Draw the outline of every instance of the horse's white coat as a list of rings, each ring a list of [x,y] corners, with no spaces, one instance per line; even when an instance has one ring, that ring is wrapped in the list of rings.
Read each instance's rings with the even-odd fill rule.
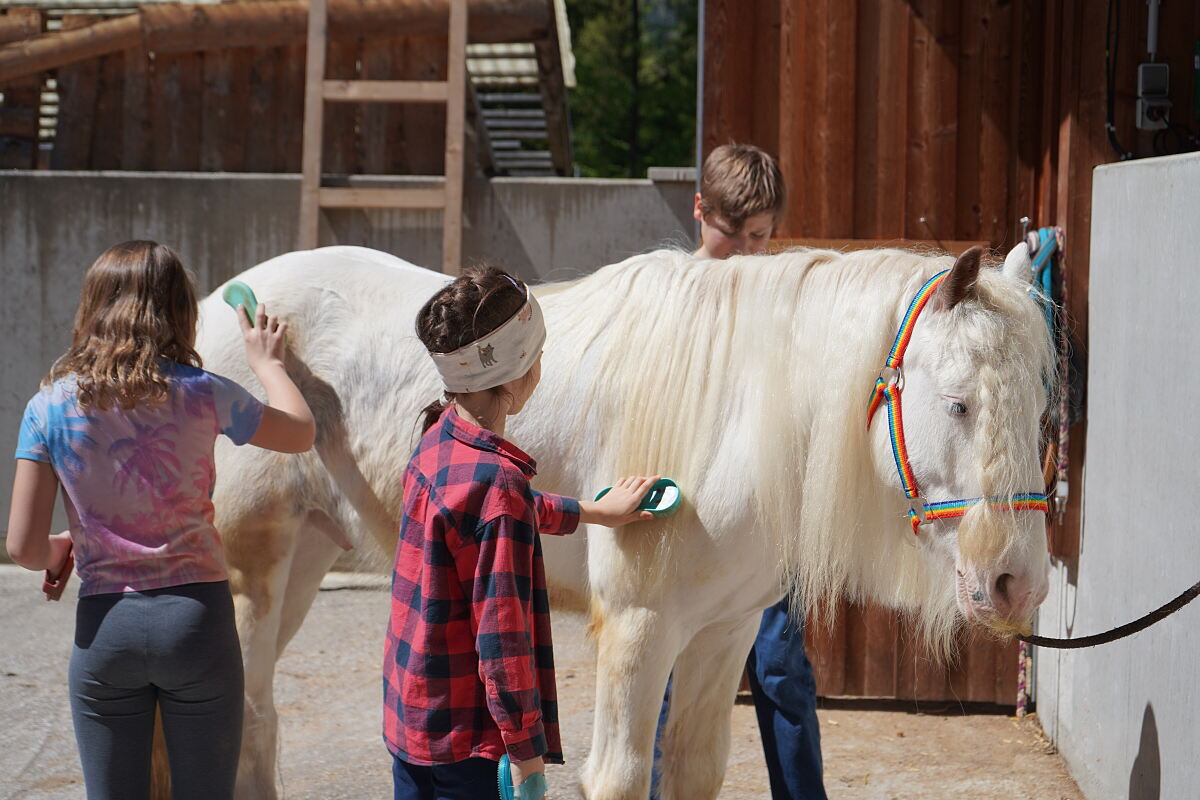
[[[572,283],[546,286],[539,291],[549,331],[541,385],[506,434],[540,460],[539,488],[588,497],[623,473],[659,473],[676,479],[687,501],[673,518],[544,542],[556,602],[573,593],[590,607],[598,648],[596,724],[584,782],[592,798],[646,798],[655,723],[666,677],[674,669],[674,695],[664,743],[664,797],[715,798],[723,776],[733,696],[760,611],[789,589],[808,606],[846,593],[914,613],[934,646],[946,649],[962,612],[987,624],[1028,617],[1045,592],[1046,552],[1040,517],[974,508],[959,524],[938,521],[913,542],[882,419],[866,431],[867,395],[908,300],[925,279],[952,262],[895,250],[848,254],[804,250],[774,256],[698,262],[673,250],[638,256]],[[292,369],[318,417],[317,452],[296,458],[228,446],[218,450],[218,525],[226,539],[247,669],[247,725],[239,787],[241,797],[274,797],[275,724],[270,688],[275,660],[302,621],[342,537],[389,554],[395,543],[402,472],[415,439],[417,411],[440,394],[435,372],[412,330],[417,309],[446,279],[381,253],[342,246],[280,256],[240,276],[291,328]],[[920,322],[906,361],[904,403],[911,460],[927,497],[938,500],[1038,490],[1036,443],[1050,353],[1045,327],[1024,283],[985,269],[969,298],[951,309],[932,306]],[[241,357],[238,329],[218,293],[203,302],[199,347],[208,368],[256,386]],[[968,405],[966,416],[950,414],[951,399]]]

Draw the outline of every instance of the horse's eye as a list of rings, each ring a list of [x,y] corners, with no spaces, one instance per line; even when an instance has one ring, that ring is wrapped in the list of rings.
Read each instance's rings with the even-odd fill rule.
[[[967,408],[963,402],[952,402],[950,405],[950,410],[952,414],[961,416],[967,414]]]

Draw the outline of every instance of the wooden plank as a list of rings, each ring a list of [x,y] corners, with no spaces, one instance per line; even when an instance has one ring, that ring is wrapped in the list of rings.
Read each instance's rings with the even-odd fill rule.
[[[982,12],[985,31],[982,41],[982,94],[979,169],[979,228],[974,235],[989,242],[991,247],[1007,250],[1012,243],[1013,222],[1022,215],[1016,213],[1012,204],[1016,188],[1010,180],[1010,162],[1016,159],[1015,147],[1011,146],[1008,138],[1014,113],[1009,85],[1011,81],[1013,62],[1012,28],[1015,12],[1013,3],[993,3],[986,6]]]
[[[1016,225],[1018,219],[1025,216],[1036,219],[1036,166],[1040,160],[1041,147],[1040,136],[1041,99],[1040,72],[1042,40],[1031,33],[1039,30],[1037,11],[1041,5],[1034,0],[1016,0],[1014,6],[1015,22],[1011,29],[1014,51],[1012,66],[1013,74],[1010,82],[1013,113],[1008,141],[1015,143],[1015,153],[1008,159],[1011,172],[1010,190],[1013,199],[1009,224],[1009,240],[1015,242],[1020,233]]]
[[[101,170],[122,170],[124,122],[124,79],[125,73],[124,54],[119,52],[100,58],[98,66],[92,142],[90,160],[91,168]]]
[[[325,80],[324,85],[324,99],[329,102],[379,102],[444,103],[447,99],[447,86],[445,82],[437,81],[341,80]]]
[[[790,195],[796,199],[789,212],[795,228],[802,236],[825,236],[822,198],[816,194],[822,160],[826,157],[819,134],[825,118],[821,104],[820,88],[826,81],[826,63],[822,57],[827,46],[826,14],[830,0],[820,0],[820,3],[804,3],[793,18],[793,35],[799,35],[798,46],[791,50],[792,70],[796,77],[792,83],[799,92],[791,112],[792,140],[791,148],[797,184]]]
[[[13,8],[0,8],[0,45],[28,39],[38,36],[43,30],[43,20],[41,11],[36,8],[11,7]]]
[[[290,173],[302,172],[302,164],[304,123],[306,52],[304,47],[296,45],[283,48],[281,60],[275,75],[276,79],[274,104],[276,118],[275,149],[275,159],[272,165],[272,171]]]
[[[58,69],[57,81],[59,100],[59,110],[51,163],[52,170],[83,170],[90,169],[91,146],[98,75],[98,61],[91,60]],[[98,18],[94,15],[78,14],[65,14],[62,19],[63,30],[72,31],[88,27],[96,23]]]
[[[489,177],[496,174],[498,157],[493,148],[490,136],[484,124],[484,116],[472,81],[466,83],[467,93],[466,140],[464,155],[466,165],[473,165],[477,172]],[[546,157],[551,166],[553,156],[547,152]],[[509,156],[516,155],[510,152]]]
[[[319,245],[319,217],[321,201],[321,159],[323,143],[323,114],[322,83],[325,77],[328,20],[325,0],[310,0],[308,17],[302,149],[302,174],[298,247],[302,249],[313,249]]]
[[[399,106],[398,111],[399,127],[403,132],[403,138],[395,141],[387,158],[388,163],[395,164],[397,173],[410,174],[443,175],[445,168],[445,136],[447,107],[421,104]],[[393,55],[398,77],[415,80],[447,80],[448,52],[447,40],[427,37],[407,37]]]
[[[206,171],[243,171],[249,167],[246,160],[246,144],[249,134],[249,89],[252,54],[248,48],[231,48],[203,53],[203,83],[201,116],[200,169]]]
[[[880,238],[842,239],[809,237],[789,238],[778,237],[771,240],[769,247],[770,252],[778,252],[793,247],[820,248],[847,251],[893,247],[923,250],[941,250],[957,256],[974,246],[987,246],[988,242],[980,240],[944,240],[940,242],[927,239]]]
[[[955,239],[978,238],[982,229],[981,138],[983,123],[983,51],[987,20],[985,12],[991,0],[963,0],[959,35],[957,103],[958,131],[956,138],[956,168],[954,172],[956,205],[954,225]]]
[[[843,664],[844,680],[843,692],[848,695],[857,696],[866,696],[865,685],[866,664],[870,655],[863,615],[864,610],[861,605],[854,603],[849,605],[847,611],[839,620],[839,624],[844,627],[844,635],[845,655]]]
[[[994,684],[989,702],[1007,706],[1015,706],[1017,691],[1017,675],[1019,667],[1019,643],[1013,640],[1003,643],[992,642],[992,648],[994,655]]]
[[[0,106],[0,143],[0,169],[32,169],[37,166],[39,141],[39,123],[38,110],[44,73],[35,74],[0,85],[0,92],[3,96]],[[44,25],[41,10],[34,8],[0,8],[0,44],[25,40],[40,34]]]
[[[855,187],[854,183],[856,62],[855,53],[857,4],[834,0],[825,0],[825,34],[820,55],[824,63],[824,80],[817,95],[823,110],[816,132],[819,145],[815,183],[810,187],[822,200],[819,206],[817,235],[835,237],[853,236]]]
[[[320,187],[319,192],[319,206],[331,208],[384,208],[407,209],[436,209],[443,208],[445,204],[445,192],[439,188],[416,189],[344,187]]]
[[[466,0],[451,0],[448,45],[447,91],[448,99],[446,107],[444,210],[443,215],[443,249],[442,254],[443,272],[456,276],[462,269],[461,261],[463,217],[464,146],[467,18]]]
[[[950,691],[947,668],[936,659],[928,650],[923,641],[917,640],[915,630],[911,634],[913,643],[911,651],[913,660],[913,699],[920,701],[941,701],[953,696]]]
[[[947,0],[921,0],[912,4],[914,10],[912,48],[910,55],[911,76],[908,95],[910,105],[907,168],[908,189],[905,233],[910,238],[953,239],[955,226],[955,144],[957,133],[957,64],[959,16],[957,3]]]
[[[397,152],[390,146],[393,139],[401,136],[400,125],[401,116],[400,110],[394,106],[381,106],[377,103],[359,108],[362,171],[368,175],[396,173],[401,165],[389,160]],[[438,86],[438,92],[445,102],[445,83],[438,80],[385,80],[396,75],[395,55],[403,47],[401,42],[377,38],[367,38],[362,44],[362,77],[377,85],[396,84],[411,86]],[[357,82],[362,86],[367,82]]]
[[[546,38],[534,44],[539,77],[539,88],[542,100],[548,144],[556,174],[562,177],[572,175],[574,167],[569,118],[567,112],[567,93],[563,76],[561,51],[555,26]]]
[[[887,0],[863,4],[859,10],[857,40],[855,44],[856,59],[855,116],[856,121],[854,163],[854,236],[880,236],[873,223],[878,207],[883,204],[878,179],[881,131],[879,121],[884,103],[879,96],[883,54],[880,45],[883,39],[881,15]],[[886,38],[890,41],[901,39],[893,29]]]
[[[259,171],[269,171],[274,159],[274,138],[276,122],[275,108],[278,65],[284,54],[283,48],[255,48],[251,50],[248,86],[248,133],[246,143],[246,163]]]
[[[863,673],[863,696],[893,698],[897,696],[897,663],[900,622],[896,612],[879,606],[871,605],[863,610],[863,626],[867,650]]]
[[[1055,205],[1057,198],[1054,192],[1055,177],[1054,166],[1057,160],[1058,143],[1057,130],[1060,112],[1060,82],[1047,77],[1063,74],[1063,66],[1067,63],[1060,45],[1063,38],[1062,17],[1064,0],[1049,0],[1044,7],[1039,33],[1043,36],[1045,42],[1056,42],[1060,46],[1042,47],[1043,63],[1039,72],[1044,76],[1041,81],[1042,90],[1041,143],[1040,163],[1037,178],[1036,212],[1033,216],[1034,224],[1040,226],[1042,220],[1054,219],[1055,215]]]
[[[37,108],[14,108],[0,107],[0,137],[28,137],[31,129],[36,130],[38,119]]]
[[[150,62],[147,54],[141,47],[124,51],[123,117],[124,121],[121,164],[124,170],[147,170],[152,168],[150,104]]]
[[[963,651],[958,668],[952,673],[950,684],[953,695],[967,702],[996,702],[995,689],[999,675],[998,671],[1009,667],[1015,670],[1016,664],[1014,657],[1011,664],[998,663],[998,643],[979,633],[971,633],[964,637]],[[1013,699],[1009,697],[1008,702],[1013,703]]]
[[[1081,5],[1077,11],[1079,44],[1076,50],[1080,64],[1078,75],[1079,84],[1070,144],[1066,151],[1065,178],[1071,190],[1065,208],[1058,209],[1056,224],[1063,226],[1066,233],[1065,259],[1068,276],[1068,317],[1072,322],[1077,347],[1087,352],[1089,259],[1090,253],[1092,174],[1094,166],[1115,159],[1106,140],[1093,134],[1093,130],[1102,130],[1106,114],[1102,70],[1089,69],[1095,42],[1104,40],[1104,21],[1094,14],[1084,13]],[[1083,466],[1085,457],[1086,420],[1071,426],[1069,453],[1070,462],[1068,479],[1071,488],[1065,516],[1060,530],[1056,531],[1056,549],[1070,555],[1079,554],[1079,532],[1082,524]],[[1131,118],[1132,103],[1117,107],[1126,109],[1124,116]],[[1126,45],[1124,51],[1134,49]]]
[[[846,631],[844,619],[848,612],[848,603],[838,600],[835,625],[830,626],[822,613],[809,614],[806,624],[805,636],[807,653],[814,669],[818,695],[829,697],[846,696],[846,673],[845,669],[846,649]]]
[[[347,175],[361,172],[387,172],[386,168],[377,170],[371,160],[372,154],[383,149],[379,142],[371,141],[369,130],[373,119],[394,113],[392,108],[339,103],[334,104],[326,103],[324,107],[322,173]],[[361,39],[343,40],[328,43],[325,74],[327,79],[358,78],[361,63],[362,77],[387,77],[390,73],[370,71],[376,54]]]
[[[19,45],[0,46],[0,83],[111,53],[141,47],[158,54],[218,50],[234,47],[272,47],[301,45],[306,39],[308,4],[303,0],[277,0],[273,2],[242,2],[200,5],[180,3],[145,4],[136,12],[97,23],[94,30],[47,34]],[[365,36],[445,36],[449,0],[362,2],[358,0],[333,0],[332,37],[338,39]],[[553,5],[545,0],[471,0],[470,38],[473,43],[525,42],[541,40],[554,26]]]
[[[748,32],[753,36],[752,81],[753,91],[748,93],[752,100],[759,95],[766,97],[780,97],[780,65],[782,4],[778,2],[759,2],[754,4],[755,18]],[[750,141],[772,154],[779,154],[779,131],[781,102],[751,102],[751,118]]]
[[[705,79],[703,89],[703,155],[707,156],[715,147],[733,141],[756,143],[752,126],[753,92],[729,91],[727,87],[753,85],[754,55],[751,33],[754,29],[754,4],[733,0],[709,0],[705,4],[704,28],[706,40],[703,50]],[[783,3],[784,19],[781,32],[781,41],[787,41],[788,21],[793,3]],[[792,180],[791,169],[784,168],[785,178]]]
[[[905,96],[909,70],[910,10],[905,0],[882,0],[860,5],[858,46],[855,163],[854,235],[861,237],[903,237],[905,213],[908,105],[898,99]]]
[[[150,142],[154,169],[180,171],[199,169],[203,69],[200,55],[191,53],[167,54],[155,53],[150,82],[150,117],[151,131]]]

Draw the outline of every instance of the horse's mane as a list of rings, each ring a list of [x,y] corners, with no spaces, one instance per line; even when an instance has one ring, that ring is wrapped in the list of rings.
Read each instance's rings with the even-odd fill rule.
[[[551,336],[575,354],[599,351],[575,366],[591,374],[572,378],[604,390],[592,392],[593,402],[610,404],[602,418],[616,420],[617,463],[600,465],[616,474],[656,472],[675,478],[704,512],[701,522],[714,531],[721,523],[745,518],[745,509],[730,506],[750,501],[754,528],[775,542],[796,600],[808,609],[831,608],[836,597],[868,598],[915,613],[928,639],[946,647],[956,624],[952,569],[903,536],[906,504],[899,490],[881,484],[873,468],[865,414],[868,395],[906,305],[923,282],[954,260],[895,249],[850,252],[800,249],[774,255],[700,261],[681,251],[664,250],[637,256],[568,284],[551,285],[543,296],[547,309],[564,304],[557,316],[571,315]],[[978,300],[950,313],[956,340],[1023,363],[1038,394],[1052,366],[1044,326],[1025,286],[985,268],[978,282]],[[648,570],[668,570],[689,518],[662,521],[663,536],[623,532],[623,550]],[[1000,438],[983,450],[990,464],[980,482],[988,492],[1030,490],[1014,486],[1029,470],[1008,453],[1028,444]],[[1014,402],[1004,380],[982,386],[996,431],[1029,404]],[[1012,363],[996,367],[1011,382]]]

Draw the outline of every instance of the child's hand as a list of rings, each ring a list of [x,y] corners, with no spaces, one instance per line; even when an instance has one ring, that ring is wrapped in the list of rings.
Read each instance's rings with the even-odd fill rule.
[[[242,332],[247,362],[253,371],[257,372],[261,367],[276,363],[282,366],[286,339],[287,322],[281,323],[276,316],[267,317],[264,303],[258,303],[255,314],[255,325],[251,326],[241,305],[236,309],[238,322]]]
[[[510,771],[512,782],[514,788],[518,787],[532,774],[545,772],[545,765],[542,756],[523,761],[510,761]]]
[[[42,590],[48,601],[59,601],[74,568],[74,561],[72,557],[72,546],[69,531],[64,531],[50,536],[51,558],[51,565],[45,571]]]
[[[633,522],[649,520],[655,518],[650,511],[637,509],[639,505],[659,477],[630,476],[621,478],[603,497],[596,501],[581,501],[581,521],[613,527],[619,527]]]

